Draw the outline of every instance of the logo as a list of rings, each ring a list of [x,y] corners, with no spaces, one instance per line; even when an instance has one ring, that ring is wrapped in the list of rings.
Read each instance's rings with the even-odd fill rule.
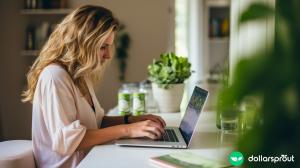
[[[228,161],[229,159],[230,164],[234,166],[239,166],[243,164],[244,160],[243,154],[241,152],[233,151],[229,156]]]

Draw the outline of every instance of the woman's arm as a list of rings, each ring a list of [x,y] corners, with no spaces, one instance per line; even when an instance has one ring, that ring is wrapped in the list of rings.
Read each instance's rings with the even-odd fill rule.
[[[155,115],[149,114],[145,115],[137,116],[129,116],[128,120],[130,124],[131,123],[135,123],[136,122],[150,120],[159,124],[163,127],[167,126],[166,125],[165,121],[160,117]],[[124,121],[124,117],[122,116],[104,116],[101,124],[101,128],[123,124],[125,124]]]
[[[120,139],[120,138],[128,136],[128,129],[127,131],[125,126],[120,125],[118,126],[111,127],[100,129],[90,129],[86,130],[86,132],[81,142],[77,148],[77,150],[81,150],[86,149],[98,144],[102,144],[113,140]]]
[[[125,124],[124,121],[124,117],[122,116],[104,116],[102,120],[101,127],[102,128],[104,128],[117,125],[124,124]],[[130,118],[133,116],[131,116],[127,119],[129,119],[129,123],[131,123],[133,122],[130,122]]]
[[[93,147],[94,146],[99,144],[103,144],[107,142],[122,138],[132,138],[143,137],[147,137],[151,139],[156,139],[160,138],[164,131],[160,124],[157,123],[150,120],[145,120],[147,121],[135,122],[137,123],[119,125],[100,129],[94,129],[86,130],[86,132],[82,140],[77,148],[77,150],[81,150]]]

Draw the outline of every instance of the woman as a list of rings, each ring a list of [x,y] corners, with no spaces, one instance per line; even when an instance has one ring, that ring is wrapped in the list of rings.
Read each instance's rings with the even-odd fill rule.
[[[93,85],[102,70],[106,61],[111,58],[114,38],[118,23],[109,10],[98,6],[82,6],[67,16],[55,29],[44,46],[39,56],[31,68],[27,76],[28,84],[28,88],[23,94],[23,102],[31,101],[33,105],[32,132],[33,149],[36,162],[38,167],[75,167],[84,157],[91,148],[95,145],[104,143],[121,138],[147,137],[153,139],[160,138],[164,130],[165,122],[160,117],[152,115],[148,115],[137,117],[112,117],[104,116],[104,112],[98,102],[93,89]]]

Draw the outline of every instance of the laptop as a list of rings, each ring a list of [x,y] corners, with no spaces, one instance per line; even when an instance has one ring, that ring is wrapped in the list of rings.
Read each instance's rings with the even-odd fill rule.
[[[191,140],[196,129],[197,123],[199,119],[200,114],[207,99],[208,95],[208,91],[205,90],[195,85],[192,95],[190,99],[186,110],[184,116],[181,121],[179,128],[177,127],[165,127],[165,133],[160,140],[152,140],[143,138],[131,139],[121,139],[116,141],[115,144],[121,146],[127,146],[148,147],[171,148],[188,148],[191,143]]]

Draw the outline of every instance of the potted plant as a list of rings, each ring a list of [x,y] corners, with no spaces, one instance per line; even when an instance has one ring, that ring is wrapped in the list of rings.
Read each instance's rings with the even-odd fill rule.
[[[184,87],[184,81],[190,77],[191,73],[191,64],[189,63],[187,58],[178,56],[171,52],[169,53],[165,53],[161,54],[159,60],[154,59],[153,63],[148,66],[148,71],[150,76],[149,78],[152,82],[153,96],[158,105],[160,112],[179,112],[180,108],[180,105],[183,93]]]

